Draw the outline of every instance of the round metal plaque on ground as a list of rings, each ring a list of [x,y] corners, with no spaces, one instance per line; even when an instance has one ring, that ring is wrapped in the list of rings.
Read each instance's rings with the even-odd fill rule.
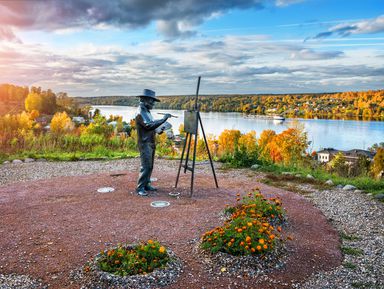
[[[180,195],[180,193],[178,192],[171,192],[170,191],[169,196],[174,197],[179,197]]]
[[[114,191],[115,189],[111,187],[101,187],[103,188],[99,188],[97,191],[97,192],[102,193],[109,193]]]
[[[150,182],[156,182],[158,179],[155,177],[151,178],[150,177]]]
[[[169,206],[170,204],[169,202],[165,201],[155,201],[151,203],[151,206],[154,207],[158,208],[165,207]]]

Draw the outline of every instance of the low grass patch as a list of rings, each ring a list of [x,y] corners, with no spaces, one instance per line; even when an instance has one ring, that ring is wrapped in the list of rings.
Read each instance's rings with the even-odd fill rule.
[[[344,262],[343,265],[343,267],[354,270],[355,269],[357,268],[357,265],[351,262]]]
[[[353,235],[349,235],[345,233],[341,232],[343,233],[340,233],[340,237],[345,240],[352,241],[357,241],[361,239],[362,238]]]
[[[342,247],[341,248],[342,253],[346,255],[359,256],[363,254],[363,251],[362,250],[357,248],[347,247],[344,246]]]
[[[316,186],[320,189],[325,189],[330,187],[324,184],[325,181],[331,179],[335,185],[343,185],[349,184],[353,185],[359,189],[374,195],[384,193],[384,180],[376,180],[371,178],[367,176],[355,177],[344,178],[328,172],[320,168],[314,169],[297,166],[287,166],[272,164],[262,164],[258,169],[259,171],[264,172],[271,173],[266,177],[273,181],[290,181],[298,183],[307,183],[312,184]],[[312,175],[316,180],[305,178],[308,174]],[[288,172],[293,175],[282,175],[283,172]],[[303,177],[295,177],[294,174],[299,174]]]
[[[25,152],[8,156],[2,160],[9,160],[30,158],[37,159],[44,159],[54,161],[66,161],[89,160],[102,160],[131,158],[139,155],[139,153],[135,151],[116,151],[106,149],[102,150],[97,150],[90,152],[75,151],[75,152],[52,151],[42,152]]]
[[[377,287],[371,282],[352,282],[351,285],[353,288],[366,288],[368,289],[379,288],[381,287]]]

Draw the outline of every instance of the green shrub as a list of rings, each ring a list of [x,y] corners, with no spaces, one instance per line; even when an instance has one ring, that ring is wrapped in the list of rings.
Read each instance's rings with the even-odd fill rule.
[[[101,252],[101,257],[97,260],[99,268],[103,271],[111,273],[120,276],[121,276],[151,273],[156,268],[160,268],[166,266],[166,265],[170,259],[167,252],[166,248],[157,241],[148,240],[146,243],[142,243],[133,247],[120,245],[116,248]]]

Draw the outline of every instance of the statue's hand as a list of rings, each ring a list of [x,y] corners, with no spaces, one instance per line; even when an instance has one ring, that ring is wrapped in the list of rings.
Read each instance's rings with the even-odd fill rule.
[[[168,113],[164,115],[163,119],[166,119],[171,118],[171,114],[168,114]]]

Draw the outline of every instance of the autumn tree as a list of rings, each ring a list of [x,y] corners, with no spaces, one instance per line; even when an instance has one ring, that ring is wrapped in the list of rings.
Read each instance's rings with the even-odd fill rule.
[[[240,149],[245,150],[250,153],[256,153],[257,147],[257,145],[256,132],[252,130],[252,131],[249,132],[241,135],[238,142],[239,146]]]
[[[328,166],[331,172],[334,172],[340,176],[347,177],[348,175],[348,164],[346,163],[346,159],[342,152],[338,152],[334,157],[328,164]]]
[[[380,147],[376,149],[378,150],[377,151],[376,154],[375,154],[371,168],[371,174],[376,178],[382,178],[384,175],[384,148]]]
[[[280,155],[281,160],[285,165],[292,164],[296,164],[303,159],[303,157],[308,146],[307,135],[305,131],[301,129],[297,128],[289,128],[276,136],[274,140],[276,142],[276,146]]]
[[[41,91],[41,89],[39,89],[33,88],[25,100],[25,109],[30,112],[30,111],[35,110],[39,111],[41,113],[49,114],[53,114],[56,110],[56,95],[49,89],[46,91]]]
[[[225,129],[220,135],[218,139],[219,150],[219,154],[223,155],[228,154],[233,154],[235,150],[238,146],[238,142],[241,135],[240,131],[238,130],[231,130]]]
[[[274,149],[272,150],[276,149],[270,146],[272,145],[269,145],[274,139],[276,135],[276,132],[272,130],[263,130],[258,140],[258,145],[260,153],[260,157],[264,160],[267,161],[271,161],[271,151],[269,150]]]
[[[33,92],[31,91],[25,100],[25,107],[26,111],[30,112],[34,110],[41,112],[42,112],[43,107],[41,95],[36,92]]]
[[[50,131],[54,134],[58,136],[59,135],[63,135],[73,131],[73,130],[75,126],[71,119],[67,114],[66,112],[57,112],[53,117],[51,121],[50,127]]]

